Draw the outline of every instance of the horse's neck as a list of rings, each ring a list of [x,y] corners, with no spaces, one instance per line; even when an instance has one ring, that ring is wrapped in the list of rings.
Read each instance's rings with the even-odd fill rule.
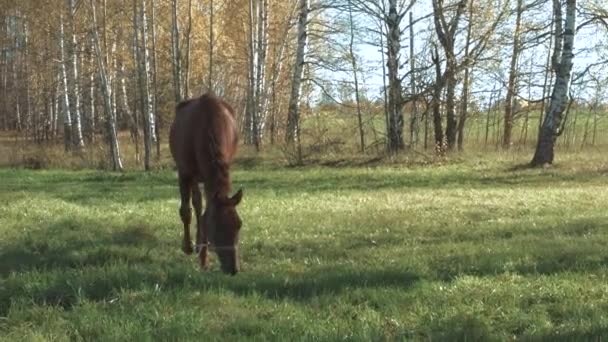
[[[226,170],[214,170],[210,179],[205,182],[205,193],[208,200],[212,196],[218,195],[221,196],[228,196],[231,190],[231,180],[229,170],[225,169]]]

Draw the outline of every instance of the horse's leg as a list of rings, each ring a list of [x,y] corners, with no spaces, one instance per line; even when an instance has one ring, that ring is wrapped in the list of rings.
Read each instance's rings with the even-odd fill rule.
[[[179,184],[181,199],[181,205],[179,211],[181,219],[183,223],[184,230],[183,234],[182,249],[185,254],[190,255],[193,251],[190,233],[191,213],[192,210],[190,206],[191,190],[191,180],[187,177],[180,175],[179,178]]]
[[[202,269],[207,269],[208,265],[208,245],[207,233],[205,223],[202,214],[202,195],[198,183],[195,182],[192,186],[192,201],[194,208],[196,217],[197,225],[196,241],[198,249],[200,265]]]

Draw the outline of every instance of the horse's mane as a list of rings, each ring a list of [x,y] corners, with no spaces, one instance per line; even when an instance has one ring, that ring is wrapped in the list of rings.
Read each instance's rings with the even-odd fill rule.
[[[211,164],[211,172],[213,177],[217,183],[219,191],[225,192],[229,192],[231,187],[229,170],[230,166],[222,148],[218,142],[220,140],[217,134],[221,134],[216,131],[216,128],[220,123],[216,121],[221,117],[216,114],[229,109],[225,107],[221,100],[218,99],[211,95],[206,94],[201,97],[205,104],[214,115],[211,116],[208,131],[209,143],[208,148]]]

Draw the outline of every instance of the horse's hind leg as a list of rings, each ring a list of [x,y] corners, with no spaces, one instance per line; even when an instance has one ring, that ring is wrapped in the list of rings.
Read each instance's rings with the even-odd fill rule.
[[[208,242],[206,229],[202,214],[202,195],[198,184],[195,182],[192,186],[192,201],[194,208],[196,217],[197,229],[196,237],[197,249],[198,254],[201,268],[206,269],[208,266],[208,248],[207,244]]]
[[[183,223],[184,231],[183,235],[182,248],[183,252],[188,255],[192,254],[193,250],[190,232],[191,214],[192,210],[190,206],[191,190],[191,180],[188,178],[181,175],[179,177],[179,184],[181,199],[181,203],[179,211],[181,219]]]

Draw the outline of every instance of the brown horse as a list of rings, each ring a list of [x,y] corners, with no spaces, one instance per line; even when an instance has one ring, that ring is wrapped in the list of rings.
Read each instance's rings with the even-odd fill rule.
[[[176,115],[171,127],[169,140],[171,152],[177,167],[181,202],[179,212],[184,228],[182,250],[190,255],[193,251],[190,233],[191,213],[190,198],[194,207],[197,223],[196,246],[201,267],[206,270],[208,266],[207,249],[214,250],[220,260],[222,272],[235,275],[239,270],[238,242],[241,223],[236,208],[242,198],[242,191],[240,190],[230,198],[231,182],[229,170],[230,164],[236,152],[238,139],[234,110],[225,101],[207,94],[200,97],[179,103],[176,108]],[[204,215],[202,211],[202,197],[198,182],[203,182],[206,205]]]

